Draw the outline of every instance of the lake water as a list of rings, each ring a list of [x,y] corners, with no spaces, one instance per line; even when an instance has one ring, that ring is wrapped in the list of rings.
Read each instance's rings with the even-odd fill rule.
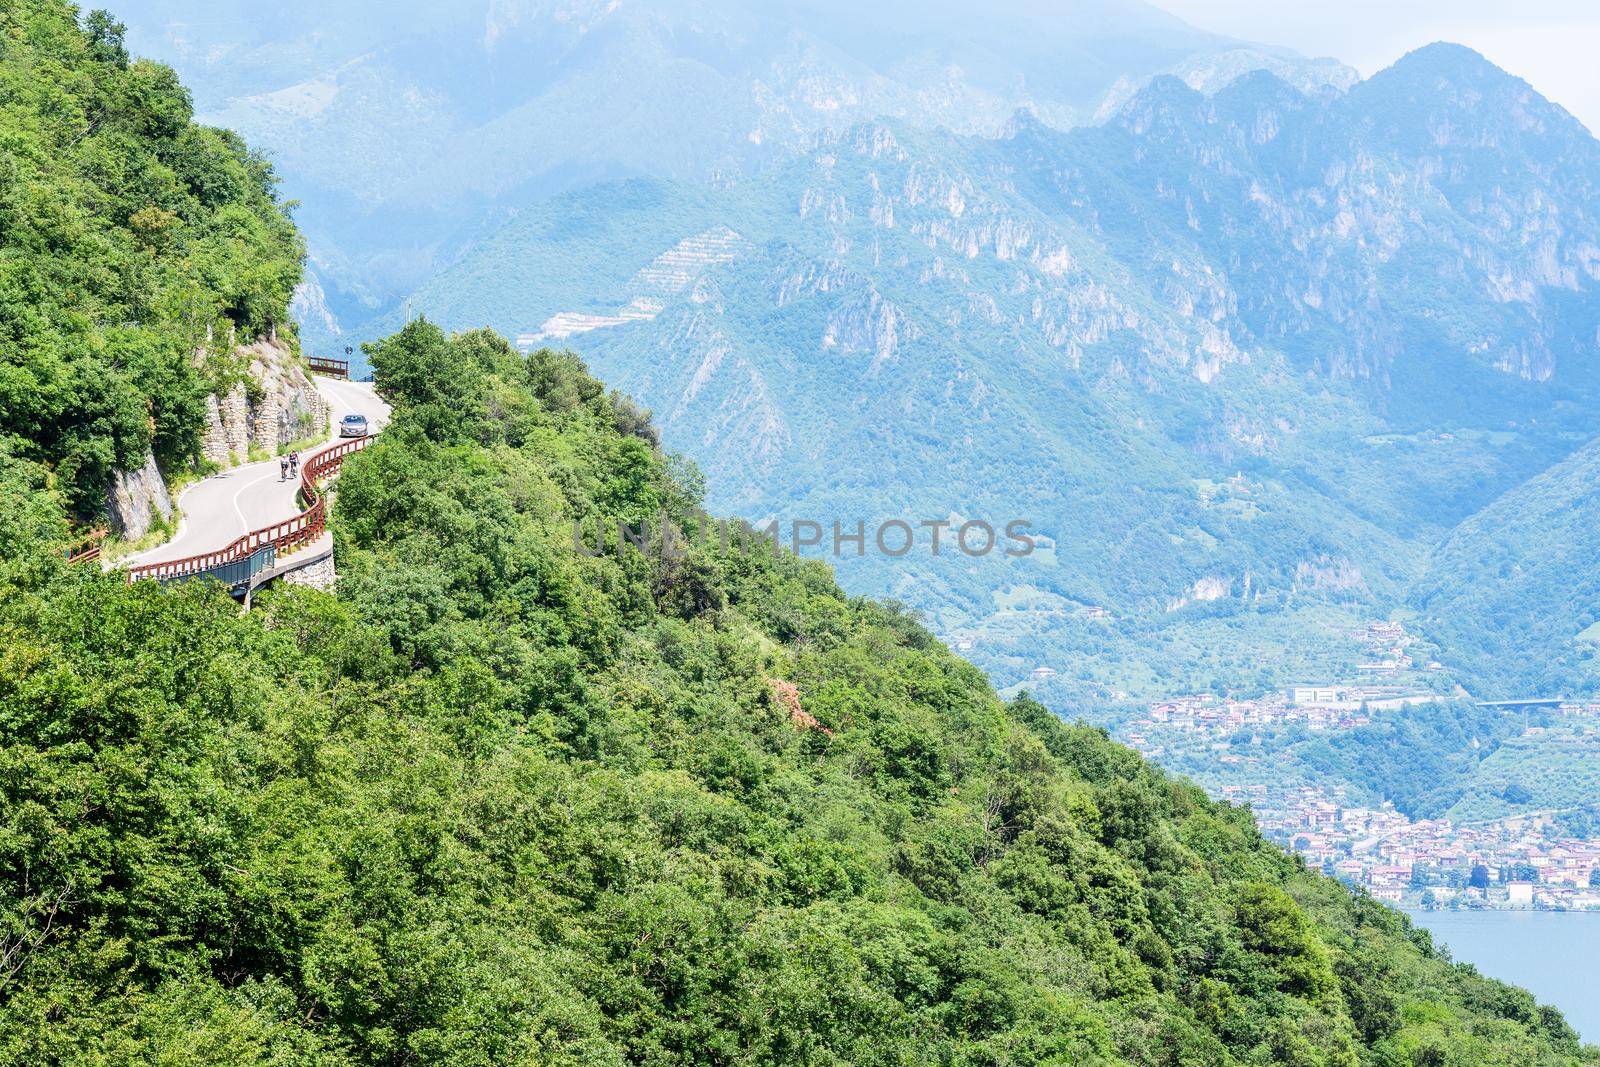
[[[1433,933],[1436,942],[1448,947],[1455,961],[1472,963],[1488,975],[1529,989],[1540,1002],[1558,1007],[1586,1042],[1600,1044],[1600,971],[1595,966],[1600,957],[1600,913],[1517,911],[1484,911],[1480,912],[1407,912],[1415,923]]]

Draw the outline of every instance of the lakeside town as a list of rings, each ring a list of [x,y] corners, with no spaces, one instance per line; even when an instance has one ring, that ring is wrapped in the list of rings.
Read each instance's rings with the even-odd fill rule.
[[[1349,636],[1372,654],[1360,667],[1360,681],[1296,685],[1248,699],[1202,693],[1157,700],[1118,729],[1119,737],[1143,754],[1196,777],[1218,798],[1250,806],[1264,835],[1296,852],[1309,864],[1388,903],[1407,908],[1600,910],[1600,839],[1575,838],[1559,825],[1556,812],[1527,813],[1490,821],[1454,823],[1448,818],[1411,819],[1388,803],[1375,807],[1349,796],[1345,787],[1284,774],[1282,753],[1267,743],[1297,730],[1309,734],[1358,729],[1386,713],[1447,698],[1442,686],[1419,684],[1440,668],[1432,661],[1418,669],[1406,652],[1413,640],[1398,623],[1373,622]],[[1562,703],[1550,710],[1585,730],[1600,728],[1600,704]]]
[[[1250,805],[1264,834],[1298,854],[1309,864],[1396,906],[1431,908],[1526,908],[1600,911],[1600,840],[1564,837],[1556,827],[1552,812],[1523,815],[1483,823],[1454,824],[1448,819],[1412,820],[1389,805],[1374,808],[1348,804],[1343,791],[1304,787],[1274,793],[1264,785],[1222,787],[1221,798]]]
[[[1221,698],[1209,693],[1174,698],[1151,703],[1146,717],[1130,721],[1122,738],[1149,757],[1159,758],[1166,750],[1162,734],[1177,734],[1176,742],[1192,744],[1196,739],[1217,741],[1217,752],[1233,748],[1232,741],[1243,729],[1300,726],[1311,732],[1350,729],[1370,724],[1374,713],[1441,699],[1439,694],[1397,686],[1332,684],[1292,687],[1282,692],[1249,699]],[[1234,753],[1221,755],[1218,762],[1241,764],[1256,761],[1251,757]]]
[[[1209,744],[1218,764],[1241,766],[1261,761],[1249,751],[1277,729],[1302,727],[1310,733],[1353,729],[1370,724],[1375,714],[1442,699],[1449,695],[1434,685],[1406,684],[1420,673],[1408,650],[1416,641],[1399,622],[1373,621],[1349,635],[1365,653],[1355,669],[1361,681],[1291,685],[1280,691],[1249,698],[1222,697],[1209,692],[1153,701],[1144,716],[1126,723],[1121,738],[1150,758],[1161,759],[1175,746],[1191,751],[1198,745]],[[1432,660],[1421,668],[1421,677],[1438,676],[1442,665]]]

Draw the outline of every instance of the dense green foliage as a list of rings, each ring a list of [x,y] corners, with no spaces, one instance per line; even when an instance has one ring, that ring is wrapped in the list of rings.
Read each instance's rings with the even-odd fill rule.
[[[60,0],[0,0],[0,437],[13,436],[18,452],[53,465],[75,510],[95,511],[113,469],[138,467],[150,451],[165,464],[197,454],[206,393],[228,369],[225,358],[201,366],[193,355],[202,348],[225,355],[235,339],[269,334],[286,324],[285,305],[299,274],[300,240],[274,196],[272,171],[231,133],[194,126],[187,92],[168,67],[129,58],[120,25],[99,11],[79,22],[74,9]]]
[[[1008,703],[898,606],[843,595],[826,567],[775,550],[742,528],[718,537],[694,466],[661,453],[650,420],[567,353],[520,354],[488,331],[450,337],[420,320],[366,351],[396,417],[380,440],[344,464],[333,509],[340,590],[266,590],[248,615],[211,584],[133,584],[62,560],[71,514],[91,503],[109,470],[152,450],[167,461],[190,455],[208,374],[189,355],[209,337],[271,333],[295,278],[298,240],[273,198],[270,172],[229,136],[192,127],[184,91],[163,68],[129,61],[114,21],[46,2],[2,8],[0,329],[8,330],[0,440],[0,1063],[395,1064],[841,1062],[1435,1065],[1595,1063],[1562,1019],[1524,993],[1449,963],[1401,916],[1317,876],[1259,837],[1246,810],[1217,806],[1087,726],[1068,726],[1024,695]],[[580,549],[573,524],[653,523],[666,514],[676,538]]]
[[[1467,792],[1480,763],[1523,731],[1524,717],[1460,701],[1413,706],[1376,715],[1369,726],[1330,734],[1306,735],[1286,746],[1295,758],[1316,774],[1347,785],[1363,797],[1391,801],[1402,813],[1416,819],[1437,818],[1446,814]],[[1263,756],[1274,756],[1271,745]]]
[[[58,560],[59,505],[22,462],[5,477],[30,491],[0,496],[0,1060],[189,1063],[974,1063],[1577,1064],[1585,1059],[1566,1023],[1525,994],[1442,960],[1403,917],[1313,874],[1259,837],[1246,811],[1217,806],[1088,727],[1066,725],[1026,697],[1007,704],[897,607],[842,595],[826,568],[736,537],[703,539],[693,472],[661,456],[638,418],[565,355],[519,354],[487,332],[448,338],[419,321],[369,353],[396,410],[391,429],[343,469],[335,505],[340,591],[269,591],[245,617],[215,588],[125,583]],[[573,519],[650,518],[664,510],[693,544],[677,552],[624,543],[595,556],[573,547]]]
[[[1600,731],[1558,723],[1527,735],[1508,739],[1474,767],[1473,773],[1462,781],[1460,795],[1447,814],[1455,820],[1486,820],[1533,812],[1561,812],[1564,828],[1582,838],[1600,838]]]
[[[1435,550],[1414,597],[1430,631],[1439,637],[1445,658],[1481,692],[1500,698],[1592,695],[1600,687],[1600,571],[1593,564],[1600,555],[1600,500],[1593,489],[1600,478],[1600,443],[1590,443],[1564,461],[1497,500],[1464,523]]]

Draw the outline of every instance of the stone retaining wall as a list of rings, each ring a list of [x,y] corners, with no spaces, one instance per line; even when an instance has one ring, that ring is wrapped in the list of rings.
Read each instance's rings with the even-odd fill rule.
[[[331,591],[335,588],[337,581],[334,556],[330,554],[324,558],[306,566],[284,573],[282,579],[286,584],[308,587],[324,591]]]
[[[286,347],[268,339],[239,349],[241,355],[248,359],[248,374],[258,386],[259,400],[252,405],[244,383],[236,384],[225,396],[208,398],[207,424],[204,430],[202,452],[206,459],[224,468],[245,461],[251,446],[270,453],[294,441],[320,436],[328,429],[329,406],[305,370],[294,360]]]

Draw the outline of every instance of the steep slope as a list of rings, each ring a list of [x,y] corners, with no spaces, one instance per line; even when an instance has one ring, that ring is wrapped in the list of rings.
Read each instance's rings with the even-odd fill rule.
[[[1562,463],[1503,496],[1458,527],[1434,552],[1414,594],[1416,609],[1475,691],[1494,699],[1587,694],[1600,688],[1600,627],[1600,575],[1593,563],[1600,558],[1600,442],[1592,442]]]
[[[188,95],[169,68],[128,56],[121,26],[102,14],[89,17],[81,30],[67,4],[12,2],[0,6],[0,304],[0,438],[19,437],[21,454],[48,463],[63,482],[75,512],[99,512],[117,471],[153,471],[200,455],[208,392],[225,391],[242,376],[234,343],[274,337],[280,327],[291,327],[284,305],[299,276],[300,242],[275,195],[272,171],[232,134],[192,124]]]
[[[1247,811],[1216,806],[1087,727],[1067,727],[1032,700],[1004,702],[897,607],[844,596],[826,572],[738,529],[724,545],[699,507],[695,471],[662,455],[648,420],[565,353],[523,355],[485,331],[451,338],[422,321],[368,350],[381,389],[396,402],[394,427],[345,466],[331,513],[344,577],[339,592],[268,591],[247,615],[217,587],[136,582],[65,561],[69,507],[44,439],[0,436],[0,1062],[207,1064],[441,1064],[693,1062],[1488,1063],[1594,1065],[1557,1012],[1439,955],[1402,917],[1314,875],[1258,837]],[[6,61],[55,54],[51,75],[116,79],[84,47],[115,39],[99,15],[81,33],[63,4],[7,8]],[[47,298],[98,263],[91,250],[39,241],[15,252],[11,265]],[[578,519],[638,521],[667,515],[676,539],[588,548],[572,539]],[[643,280],[658,290],[731,243],[722,236],[688,248]],[[40,161],[25,174],[37,199],[73,181]],[[267,288],[259,314],[281,315],[288,290]]]
[[[0,1056],[12,1060],[352,1063],[904,1062],[1593,1064],[1555,1011],[1439,956],[1402,916],[1314,874],[1259,838],[1245,809],[1218,807],[1085,726],[1068,727],[1027,698],[1002,704],[980,676],[895,608],[841,594],[825,570],[753,539],[694,536],[710,522],[633,409],[560,353],[523,356],[484,332],[449,338],[422,321],[371,349],[379,386],[395,401],[395,425],[344,468],[334,511],[343,577],[338,595],[288,589],[243,617],[219,590],[134,585],[65,564],[51,550],[61,514],[29,463],[0,466],[0,706],[5,708],[0,905],[9,968],[0,995]],[[597,554],[574,547],[570,523],[584,517],[636,519],[667,512],[684,533],[675,550],[621,543]]]
[[[1260,647],[1335,647],[1348,610],[1384,612],[1402,601],[1431,543],[1495,497],[1559,459],[1596,430],[1594,323],[1600,320],[1600,226],[1591,209],[1600,185],[1600,146],[1566,114],[1466,49],[1426,49],[1344,96],[1308,96],[1269,74],[1251,75],[1210,97],[1160,78],[1105,126],[1063,134],[1023,116],[997,141],[873,125],[828,138],[804,160],[721,190],[639,181],[583,191],[519,218],[413,296],[410,306],[457,328],[481,324],[573,345],[657,413],[669,445],[690,453],[710,473],[714,504],[749,517],[876,523],[888,519],[1030,519],[1048,549],[1022,560],[954,554],[841,560],[847,583],[912,602],[1007,684],[1075,653],[1073,687],[1149,691],[1171,684],[1280,683],[1338,666],[1323,653],[1263,661]]]
[[[1092,117],[1108,93],[1122,96],[1175,64],[1197,85],[1264,63],[1308,85],[1350,80],[1348,69],[1207,34],[1136,0],[1074,0],[1046,5],[1013,0],[974,6],[949,0],[860,4],[831,0],[694,0],[490,1],[448,4],[316,5],[195,4],[192,0],[135,0],[125,13],[139,47],[173,63],[192,82],[207,118],[237,129],[273,154],[302,210],[326,304],[348,324],[366,317],[365,301],[391,303],[443,264],[484,225],[547,194],[598,179],[634,175],[697,180],[750,170],[783,158],[819,133],[886,115],[914,124],[993,132],[1019,107],[1030,107],[1058,126]]]

